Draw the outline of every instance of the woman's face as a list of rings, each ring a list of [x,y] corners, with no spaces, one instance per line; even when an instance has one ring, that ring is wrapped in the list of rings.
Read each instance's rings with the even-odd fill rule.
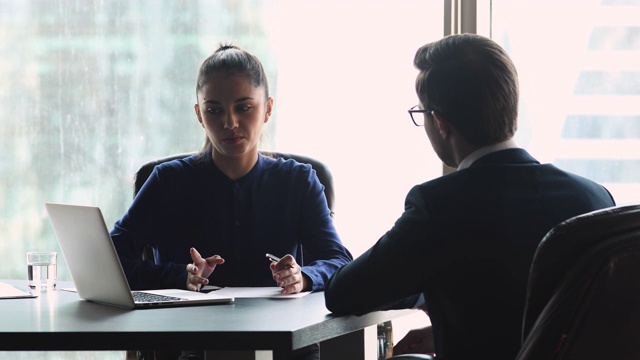
[[[272,98],[265,100],[265,93],[263,88],[254,87],[249,78],[245,76],[225,73],[214,73],[198,93],[198,102],[194,107],[199,121],[214,148],[214,158],[219,156],[234,157],[252,156],[256,154],[263,126],[268,120],[272,110],[273,102]]]

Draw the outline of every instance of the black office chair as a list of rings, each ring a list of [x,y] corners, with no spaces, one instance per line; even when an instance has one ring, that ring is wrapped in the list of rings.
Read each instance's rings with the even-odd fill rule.
[[[555,226],[542,240],[535,254],[530,273],[523,323],[523,344],[517,360],[540,359],[640,359],[640,204],[608,208],[575,217]]]
[[[260,151],[261,154],[275,158],[293,159],[300,163],[305,163],[310,165],[315,170],[320,182],[325,188],[324,192],[327,200],[328,206],[333,215],[334,192],[333,185],[333,177],[327,166],[322,162],[310,157],[287,153],[278,152]],[[195,152],[187,153],[177,154],[151,161],[143,165],[136,173],[134,177],[134,183],[133,196],[135,197],[152,172],[155,166],[171,160],[182,159],[195,154]]]

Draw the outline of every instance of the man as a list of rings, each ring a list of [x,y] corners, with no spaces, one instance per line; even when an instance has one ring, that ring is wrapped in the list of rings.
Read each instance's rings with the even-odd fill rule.
[[[521,345],[521,327],[529,269],[538,243],[553,226],[573,216],[615,205],[613,198],[605,188],[587,179],[563,171],[550,164],[541,164],[511,140],[517,128],[518,83],[516,70],[505,51],[493,41],[479,35],[466,34],[449,36],[419,48],[413,63],[420,70],[415,84],[420,104],[409,112],[415,123],[424,127],[433,148],[443,162],[458,171],[413,187],[407,196],[404,212],[392,228],[371,248],[358,258],[335,273],[325,288],[326,305],[330,311],[340,314],[361,314],[375,310],[414,307],[422,297],[433,326],[420,332],[423,344],[433,340],[436,356],[447,360],[486,357],[494,359],[514,359]],[[404,347],[415,345],[409,336],[401,342]],[[427,338],[433,330],[433,339]]]

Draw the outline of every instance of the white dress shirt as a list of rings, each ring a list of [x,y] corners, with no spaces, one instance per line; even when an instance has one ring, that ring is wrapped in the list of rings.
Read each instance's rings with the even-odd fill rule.
[[[488,154],[502,150],[513,148],[518,148],[518,146],[512,138],[505,141],[483,147],[480,148],[470,154],[461,161],[457,169],[457,170],[461,170],[466,168],[470,166],[474,162],[478,159]]]

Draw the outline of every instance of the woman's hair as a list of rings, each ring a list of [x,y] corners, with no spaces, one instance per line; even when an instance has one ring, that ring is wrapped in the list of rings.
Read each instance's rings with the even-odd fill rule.
[[[483,36],[473,34],[449,35],[438,41],[424,45],[417,52],[414,59],[414,66],[421,71],[416,80],[416,91],[423,106],[428,110],[434,110],[446,118],[471,145],[484,146],[506,140],[513,136],[517,128],[518,103],[519,93],[517,73],[515,67],[505,51],[497,43]]]
[[[269,89],[266,75],[262,65],[258,58],[252,54],[232,44],[221,44],[215,52],[203,61],[199,69],[196,86],[196,99],[200,91],[208,82],[214,73],[222,73],[243,76],[249,79],[254,87],[263,89],[265,94],[265,100],[269,98]],[[201,152],[210,151],[212,144],[207,137]]]

